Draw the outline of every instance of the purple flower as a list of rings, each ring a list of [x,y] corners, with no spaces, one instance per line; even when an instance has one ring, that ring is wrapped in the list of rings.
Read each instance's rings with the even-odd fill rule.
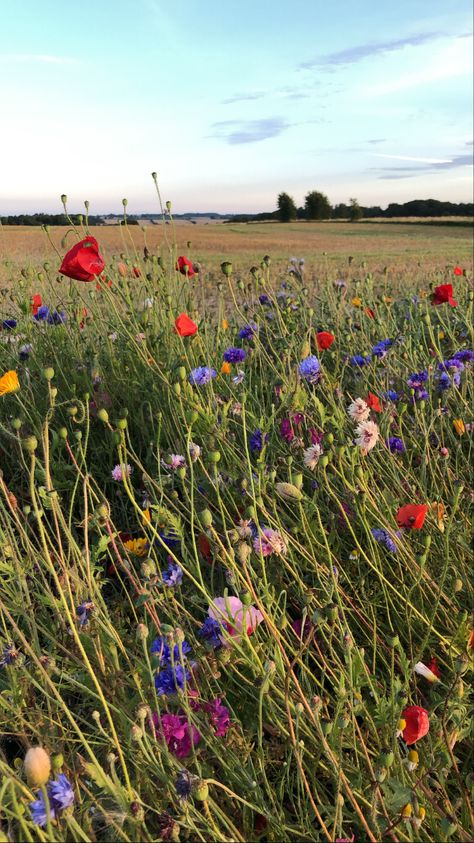
[[[285,439],[289,443],[294,439],[294,433],[290,419],[283,419],[280,425],[280,433],[281,437]]]
[[[76,610],[77,618],[80,628],[82,628],[88,624],[90,614],[94,608],[94,603],[90,601],[85,601],[79,605]]]
[[[441,371],[448,371],[448,370],[460,372],[464,370],[464,364],[459,358],[454,357],[449,359],[445,360],[438,364],[438,370]]]
[[[188,670],[184,668],[179,664],[175,664],[173,667],[169,667],[159,672],[155,678],[155,685],[158,695],[174,694],[177,693],[178,689],[183,689],[185,684],[189,680],[191,676]]]
[[[188,722],[186,714],[172,714],[168,713],[162,715],[161,719],[156,713],[153,718],[156,728],[162,735],[166,743],[169,750],[178,758],[183,758],[190,754],[192,747],[197,745],[201,738],[200,734],[194,725]]]
[[[47,323],[51,325],[66,324],[66,315],[64,311],[59,311],[55,311],[47,315]]]
[[[407,381],[409,387],[416,389],[422,387],[420,386],[428,380],[428,370],[423,370],[422,372],[416,373],[411,374]]]
[[[19,653],[12,641],[5,646],[2,654],[0,658],[0,668],[10,665],[14,663],[18,657]]]
[[[75,798],[73,789],[67,777],[63,774],[59,774],[56,780],[49,783],[48,788],[48,795],[52,806],[55,811],[64,810],[73,805]]]
[[[163,584],[167,587],[175,587],[181,585],[183,577],[183,571],[181,567],[175,563],[171,562],[167,569],[163,570],[162,577]]]
[[[352,356],[349,360],[349,365],[363,367],[371,362],[371,355],[364,356],[359,354]]]
[[[189,376],[189,382],[194,386],[203,386],[207,384],[212,378],[216,377],[216,370],[212,368],[204,366],[196,368],[192,370]]]
[[[247,353],[244,349],[235,347],[230,347],[224,351],[223,358],[225,362],[232,363],[241,363],[246,359]]]
[[[173,658],[174,662],[181,662],[180,647],[183,656],[184,657],[191,652],[191,647],[184,639],[180,645],[176,644],[173,648],[173,656],[171,653],[171,649],[164,637],[159,636],[152,642],[151,649],[151,654],[159,654],[161,665],[170,665]]]
[[[388,349],[393,345],[393,341],[389,338],[378,343],[372,348],[372,352],[374,356],[380,359],[384,358],[388,352]]]
[[[403,441],[400,437],[393,436],[395,437],[389,437],[386,441],[387,445],[392,453],[404,453],[405,449]]]
[[[271,303],[271,301],[268,295],[266,294],[261,294],[259,297],[259,302],[263,305],[267,305]]]
[[[215,736],[224,736],[227,732],[231,725],[229,711],[226,706],[223,705],[220,698],[216,698],[208,703],[204,703],[204,710],[210,715],[210,719],[215,731]]]
[[[397,552],[397,546],[386,529],[380,528],[372,528],[371,532],[373,537],[377,542],[385,545],[385,546],[390,552],[395,553]]]
[[[35,321],[42,321],[46,320],[49,314],[49,307],[45,305],[41,305],[38,309],[37,313],[34,316]]]
[[[221,624],[216,620],[210,617],[207,617],[198,632],[198,635],[206,641],[209,645],[215,649],[222,647],[222,642],[220,636],[222,632]]]
[[[393,402],[396,402],[401,397],[401,393],[399,393],[393,390],[389,390],[383,394],[384,398]]]
[[[474,351],[469,349],[465,349],[457,352],[453,355],[453,359],[459,360],[464,363],[468,363],[474,361]]]
[[[177,532],[172,528],[165,528],[159,531],[158,534],[165,545],[170,549],[178,546],[181,540]],[[154,542],[161,547],[161,542],[157,538]]]
[[[43,792],[39,792],[37,800],[29,803],[29,808],[31,813],[31,817],[34,823],[39,826],[42,827],[46,826],[47,822],[47,811]],[[50,806],[49,814],[51,819],[54,819],[55,815],[54,807]]]
[[[187,800],[191,793],[193,782],[197,777],[192,775],[186,770],[181,770],[178,775],[175,782],[175,788],[177,793],[181,800]]]
[[[303,378],[309,383],[313,384],[318,382],[321,376],[319,360],[314,355],[310,355],[299,364],[298,370],[302,378]]]
[[[242,328],[239,332],[239,338],[248,340],[252,339],[254,335],[258,332],[258,327],[256,323],[252,322]]]
[[[13,319],[7,319],[2,322],[2,323],[1,327],[6,330],[10,330],[14,329],[17,325],[17,320]]]
[[[250,448],[252,452],[261,452],[263,448],[264,441],[267,442],[268,440],[268,434],[265,435],[265,441],[261,429],[256,429],[251,435],[250,440]]]
[[[23,362],[24,361],[28,359],[31,352],[33,348],[32,344],[28,343],[23,345],[22,345],[19,350],[19,360]]]
[[[427,391],[426,390],[422,388],[423,389],[415,389],[415,393],[413,397],[414,402],[427,400],[429,399],[429,395]]]

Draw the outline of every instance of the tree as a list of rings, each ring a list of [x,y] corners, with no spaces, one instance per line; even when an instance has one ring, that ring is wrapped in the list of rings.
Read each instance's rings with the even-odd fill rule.
[[[359,221],[363,216],[363,211],[356,198],[350,198],[350,221],[353,222]]]
[[[348,219],[350,215],[350,211],[349,206],[343,203],[340,203],[335,206],[333,210],[332,217],[335,219]]]
[[[305,198],[305,206],[306,218],[309,220],[321,220],[330,218],[332,209],[327,196],[317,191],[310,191]]]
[[[278,209],[278,217],[281,222],[288,222],[297,218],[297,211],[295,203],[292,197],[290,197],[287,193],[283,192],[279,194],[277,201]]]

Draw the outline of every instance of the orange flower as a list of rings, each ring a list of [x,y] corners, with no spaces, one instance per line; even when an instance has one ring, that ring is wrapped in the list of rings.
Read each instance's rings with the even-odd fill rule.
[[[10,370],[0,377],[0,396],[8,393],[17,391],[20,387],[18,376],[16,371]]]
[[[453,425],[454,429],[458,436],[462,436],[465,432],[465,425],[462,419],[460,418],[458,419],[454,419],[453,421]]]
[[[356,307],[361,307],[362,303],[362,300],[358,297],[354,297],[352,300],[352,305]]]
[[[366,404],[373,410],[378,413],[382,412],[382,408],[380,404],[379,399],[376,395],[371,392],[370,391],[365,399]]]
[[[231,364],[227,362],[223,362],[222,366],[221,367],[221,373],[224,374],[230,374],[231,370]]]
[[[224,318],[222,321],[222,328],[224,331],[228,329],[229,325],[228,320]]]

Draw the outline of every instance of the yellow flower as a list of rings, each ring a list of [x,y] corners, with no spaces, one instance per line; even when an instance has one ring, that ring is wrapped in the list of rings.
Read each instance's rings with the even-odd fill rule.
[[[445,338],[445,334],[443,330],[442,332],[441,329],[438,333],[438,337],[441,341],[442,340]]]
[[[412,814],[412,805],[408,802],[402,809],[402,810],[401,814],[403,818],[410,818]]]
[[[419,291],[419,294],[421,298],[426,298],[428,294],[427,290],[423,289]]]
[[[144,521],[147,523],[149,523],[151,522],[151,518],[150,511],[147,507],[146,509],[144,509],[142,513]]]
[[[393,297],[384,295],[383,298],[384,303],[388,304],[392,304],[393,302]]]
[[[362,305],[362,301],[360,298],[356,297],[355,296],[352,300],[352,305],[356,307],[361,307]]]
[[[124,547],[130,552],[134,555],[141,557],[145,556],[147,552],[148,548],[148,542],[146,538],[130,539],[124,543]]]
[[[222,319],[222,328],[224,331],[228,329],[229,325],[229,324],[226,318]]]
[[[10,370],[0,377],[0,396],[8,393],[17,391],[20,387],[18,376],[16,371]]]
[[[458,436],[462,436],[465,432],[465,425],[462,419],[460,418],[458,419],[454,419],[453,421],[453,425],[454,429]]]
[[[224,374],[230,374],[231,370],[231,364],[227,362],[223,362],[221,369],[221,373]]]

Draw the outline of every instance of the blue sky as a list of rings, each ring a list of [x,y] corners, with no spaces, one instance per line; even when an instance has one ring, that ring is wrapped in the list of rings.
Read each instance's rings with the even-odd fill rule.
[[[472,201],[472,0],[399,0],[394,4],[378,0],[228,0],[81,0],[78,4],[56,0],[19,0],[3,4],[0,37],[0,103],[2,115],[0,213],[60,209],[59,194],[68,193],[71,211],[80,210],[84,199],[91,201],[91,212],[121,211],[121,198],[127,196],[129,213],[157,210],[150,171],[157,170],[164,199],[171,199],[176,212],[187,210],[245,211],[274,210],[277,193],[286,189],[300,205],[308,189],[322,189],[334,204],[355,195],[363,205],[430,197],[455,201]]]

